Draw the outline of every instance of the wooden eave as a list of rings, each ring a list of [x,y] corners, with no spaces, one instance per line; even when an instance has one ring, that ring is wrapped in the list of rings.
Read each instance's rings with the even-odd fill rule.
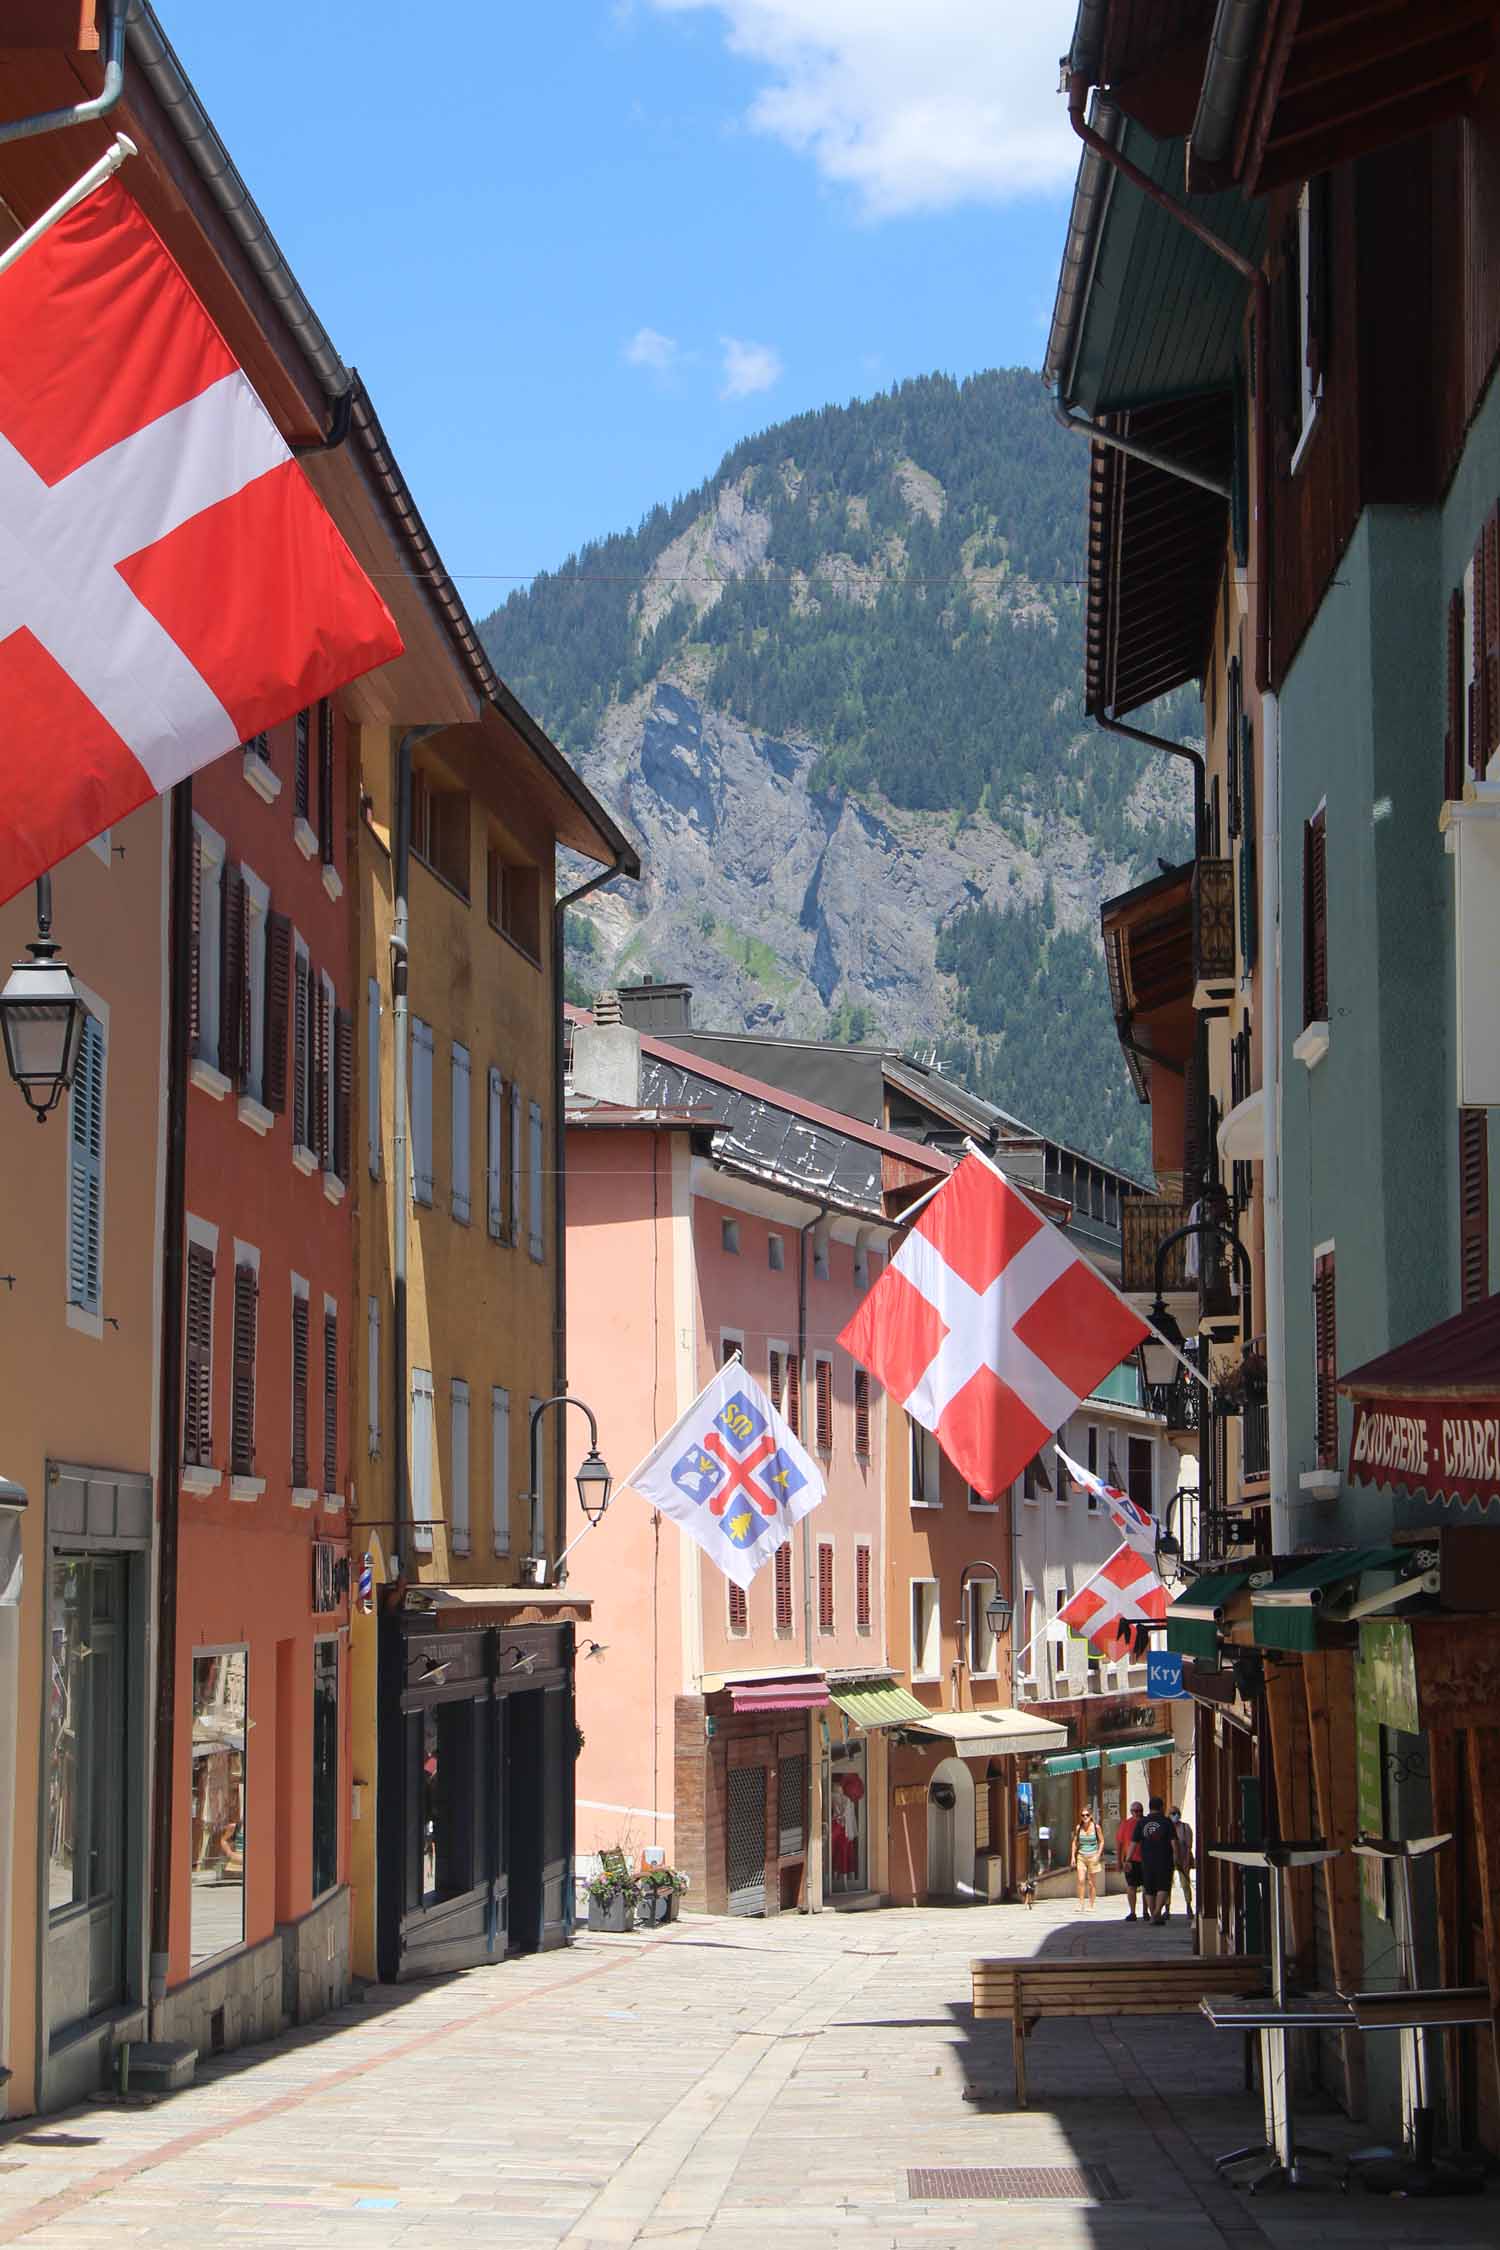
[[[1090,50],[1076,39],[1071,61],[1096,84],[1107,85],[1120,106],[1154,134],[1168,136],[1185,133],[1191,122],[1217,0],[1106,0],[1102,10],[1089,7],[1080,11],[1080,29],[1086,17],[1095,17],[1098,37]]]
[[[1101,905],[1101,929],[1111,970],[1112,1001],[1122,1036],[1140,1018],[1181,1006],[1190,1014],[1193,989],[1192,862],[1168,871]]]

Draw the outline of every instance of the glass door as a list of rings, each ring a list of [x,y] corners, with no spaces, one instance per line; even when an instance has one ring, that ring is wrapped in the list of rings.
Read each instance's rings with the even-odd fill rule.
[[[125,1666],[128,1566],[124,1556],[57,1555],[52,1564],[48,1693],[48,1804],[49,2012],[54,2030],[113,2005],[123,1997],[123,1925],[128,1733],[128,1691]]]
[[[825,1812],[826,1816],[825,1859],[831,1896],[862,1892],[867,1888],[866,1745],[862,1738],[833,1745],[825,1772]]]

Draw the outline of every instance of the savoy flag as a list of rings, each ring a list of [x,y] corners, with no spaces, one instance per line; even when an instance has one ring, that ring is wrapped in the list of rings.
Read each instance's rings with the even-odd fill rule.
[[[743,1365],[736,1360],[718,1372],[686,1412],[625,1482],[696,1541],[730,1580],[746,1589],[762,1565],[790,1536],[793,1526],[825,1497],[826,1487],[819,1469]]]

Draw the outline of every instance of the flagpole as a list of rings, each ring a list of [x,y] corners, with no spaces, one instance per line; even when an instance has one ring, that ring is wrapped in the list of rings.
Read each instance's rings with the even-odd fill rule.
[[[128,158],[138,153],[136,144],[123,134],[118,134],[108,151],[10,245],[0,255],[0,273],[7,271],[38,240],[90,193],[116,172]]]
[[[1113,1282],[1090,1261],[1091,1267],[1097,1277],[1137,1319],[1141,1319],[1155,1338],[1170,1352],[1188,1374],[1194,1377],[1208,1393],[1213,1389],[1212,1381],[1137,1308]],[[1002,1170],[985,1151],[970,1138],[965,1139],[965,1150],[993,1172],[1012,1193],[1016,1194],[1039,1221],[1048,1223],[1019,1184]]]

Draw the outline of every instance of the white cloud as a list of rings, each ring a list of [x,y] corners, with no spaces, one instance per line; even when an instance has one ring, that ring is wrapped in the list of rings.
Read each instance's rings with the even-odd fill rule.
[[[678,362],[682,354],[677,340],[647,326],[642,326],[623,346],[623,355],[627,363],[661,372],[670,371]]]
[[[727,336],[720,339],[723,352],[722,381],[719,395],[723,399],[738,399],[769,389],[779,380],[784,370],[779,353],[772,347]]]
[[[825,178],[853,189],[872,218],[949,208],[968,201],[995,203],[1068,184],[1080,154],[1057,89],[1059,59],[1071,37],[1077,0],[766,0],[651,0],[663,13],[710,9],[723,19],[730,49],[770,72],[770,82],[751,104],[749,123],[812,158]]]

